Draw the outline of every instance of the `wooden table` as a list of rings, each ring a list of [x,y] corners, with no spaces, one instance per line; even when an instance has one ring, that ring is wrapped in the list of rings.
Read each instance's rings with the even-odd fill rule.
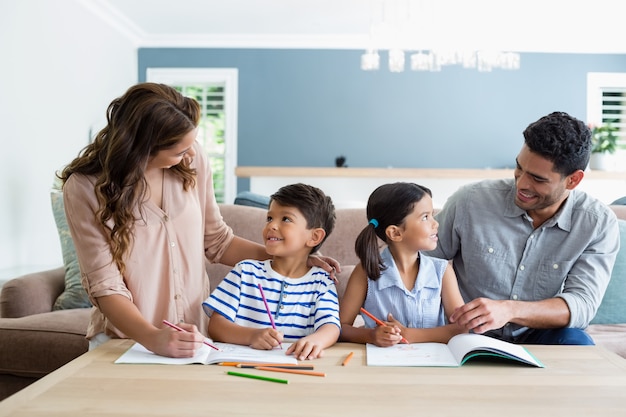
[[[246,371],[289,380],[289,385],[229,376],[224,371],[234,369],[215,365],[122,365],[113,363],[132,343],[127,340],[111,340],[97,349],[87,353],[0,403],[0,416],[186,416],[359,416],[477,416],[626,416],[626,360],[599,347],[567,346],[528,346],[529,350],[546,365],[544,369],[505,364],[469,363],[459,368],[387,368],[366,366],[364,345],[339,344],[328,350],[324,358],[312,361],[316,370],[326,372],[326,377],[303,376],[253,370]],[[351,350],[356,354],[347,366],[341,366],[342,360]]]

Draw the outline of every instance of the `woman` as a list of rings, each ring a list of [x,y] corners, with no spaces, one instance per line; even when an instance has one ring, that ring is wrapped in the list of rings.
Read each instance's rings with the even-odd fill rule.
[[[201,302],[208,297],[210,289],[205,267],[206,259],[231,266],[245,258],[268,259],[264,246],[236,236],[223,221],[214,194],[211,171],[205,155],[196,140],[200,109],[197,101],[185,97],[172,88],[161,84],[143,83],[134,86],[110,104],[107,111],[107,125],[85,149],[61,173],[66,214],[79,261],[83,284],[94,306],[87,334],[91,348],[111,338],[131,338],[157,354],[174,357],[191,357],[201,345],[207,330],[207,320],[201,310]],[[339,266],[330,258],[313,258],[311,262],[330,270]],[[162,324],[164,319],[177,324],[186,331],[179,332]]]

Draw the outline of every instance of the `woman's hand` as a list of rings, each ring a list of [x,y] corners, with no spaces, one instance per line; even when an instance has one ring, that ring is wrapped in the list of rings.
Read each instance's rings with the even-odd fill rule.
[[[336,274],[341,272],[340,265],[338,261],[333,258],[325,256],[319,255],[309,255],[307,262],[307,266],[311,267],[314,266],[320,267],[330,274],[330,276],[337,284],[338,282]]]
[[[195,357],[197,350],[201,348],[205,337],[200,333],[195,325],[184,323],[179,323],[178,326],[184,330],[182,331],[175,330],[168,327],[159,330],[155,333],[155,337],[152,339],[154,346],[151,350],[155,353],[164,356],[179,358]]]

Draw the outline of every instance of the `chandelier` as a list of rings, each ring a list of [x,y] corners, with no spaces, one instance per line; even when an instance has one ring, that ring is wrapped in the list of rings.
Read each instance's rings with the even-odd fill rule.
[[[455,65],[488,73],[494,69],[515,70],[520,68],[520,54],[509,51],[502,51],[490,46],[478,48],[469,46],[473,39],[468,35],[474,29],[481,29],[484,33],[485,27],[473,27],[462,20],[468,17],[458,10],[446,10],[438,5],[445,4],[450,7],[450,2],[404,0],[373,0],[368,47],[361,57],[361,69],[369,71],[380,69],[381,56],[380,51],[387,50],[389,72],[404,72],[406,65],[406,54],[409,56],[410,69],[416,71],[441,71],[444,66]],[[496,40],[498,34],[489,34],[489,39]],[[465,4],[460,2],[451,2],[457,5]]]

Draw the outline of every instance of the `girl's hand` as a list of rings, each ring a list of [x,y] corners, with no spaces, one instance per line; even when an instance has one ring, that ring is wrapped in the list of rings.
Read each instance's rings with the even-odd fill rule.
[[[250,346],[255,349],[262,350],[269,350],[273,349],[281,344],[283,340],[283,334],[280,332],[272,328],[264,328],[262,329],[258,329],[253,333]]]
[[[398,321],[393,317],[391,313],[388,313],[388,316],[386,324],[398,328],[400,334],[404,333],[406,331],[406,327],[404,326]]]
[[[380,325],[372,329],[373,333],[373,344],[382,347],[386,347],[394,345],[400,342],[402,338],[399,327],[388,325]]]

